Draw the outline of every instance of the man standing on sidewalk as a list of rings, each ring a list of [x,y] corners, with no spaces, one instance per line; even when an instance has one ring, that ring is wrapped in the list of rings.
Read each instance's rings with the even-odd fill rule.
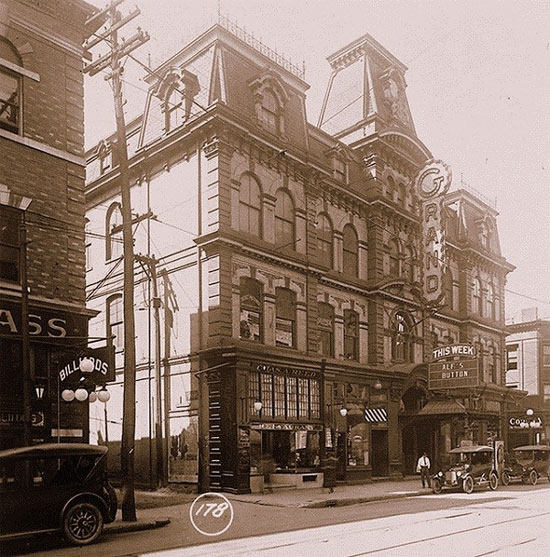
[[[431,463],[425,451],[422,456],[418,460],[416,472],[421,474],[422,488],[426,487],[425,486],[425,480],[429,488],[431,487],[430,471]]]

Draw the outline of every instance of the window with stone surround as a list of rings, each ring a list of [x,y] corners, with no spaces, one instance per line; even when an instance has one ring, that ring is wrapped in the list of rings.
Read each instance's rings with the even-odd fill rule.
[[[318,215],[316,228],[317,234],[318,262],[332,269],[333,267],[333,232],[332,225],[329,219],[325,214]]]
[[[401,257],[399,244],[396,239],[391,239],[389,242],[389,272],[390,276],[395,277],[400,277],[400,257]]]
[[[318,318],[317,320],[319,332],[319,353],[326,356],[334,357],[334,309],[329,303],[318,303]]]
[[[343,273],[356,277],[358,276],[358,237],[354,227],[350,224],[347,224],[343,230]]]
[[[413,361],[412,330],[411,324],[412,320],[408,314],[402,311],[397,311],[393,319],[391,334],[391,352],[392,360],[400,362],[409,362]]]
[[[107,262],[122,257],[123,251],[122,224],[122,216],[120,203],[114,202],[109,207],[106,213],[105,253],[105,258]]]
[[[472,311],[474,314],[481,315],[482,306],[481,301],[482,300],[481,293],[481,282],[476,276],[473,281],[472,290]]]
[[[356,311],[350,310],[344,310],[344,358],[358,361],[359,357],[359,317]]]
[[[246,277],[240,279],[240,339],[262,342],[263,314],[262,284],[256,280]]]
[[[259,118],[263,129],[264,129],[274,134],[278,134],[280,129],[279,118],[280,107],[277,99],[275,95],[271,90],[268,89],[263,91],[262,95],[262,99],[259,112]]]
[[[294,203],[291,197],[287,191],[280,189],[276,194],[275,217],[275,242],[278,249],[283,247],[294,248],[295,240],[295,216]]]
[[[260,186],[254,177],[248,174],[244,174],[241,178],[239,192],[239,230],[243,232],[248,233],[257,237],[261,237],[261,193]]]
[[[0,128],[11,132],[17,134],[21,133],[21,76],[9,69],[8,65],[22,66],[21,60],[14,47],[5,39],[0,36]],[[3,60],[7,64],[2,64]]]
[[[112,341],[115,348],[115,352],[122,352],[124,347],[124,336],[123,313],[123,300],[121,294],[114,294],[107,299],[106,310],[106,336],[109,338],[113,337]]]
[[[296,348],[296,295],[292,290],[285,288],[276,288],[276,313],[275,336],[275,341],[277,346],[284,346],[292,348]]]
[[[22,222],[23,214],[21,210],[5,205],[0,205],[0,280],[17,283],[20,281],[19,248],[19,227]]]

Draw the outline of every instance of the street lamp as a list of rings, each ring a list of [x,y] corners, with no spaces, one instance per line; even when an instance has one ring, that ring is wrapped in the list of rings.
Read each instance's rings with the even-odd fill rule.
[[[44,386],[39,384],[35,386],[35,392],[37,400],[42,400],[44,395],[45,389],[45,387]]]
[[[261,411],[262,407],[263,406],[261,401],[255,401],[254,404],[254,408],[257,413],[259,413]]]
[[[534,410],[530,408],[529,407],[526,411],[526,415],[529,416],[533,416],[534,412]]]
[[[373,386],[375,390],[380,390],[382,389],[382,385],[380,381],[378,379],[374,384]]]
[[[346,407],[342,407],[339,411],[342,417],[343,415],[343,417],[347,416],[348,411]]]

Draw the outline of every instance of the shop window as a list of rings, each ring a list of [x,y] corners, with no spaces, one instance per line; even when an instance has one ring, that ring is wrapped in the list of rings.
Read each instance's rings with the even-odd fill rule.
[[[320,419],[320,410],[321,406],[320,401],[320,386],[318,381],[314,380],[309,380],[310,400],[310,419]]]
[[[106,334],[107,338],[111,338],[116,352],[122,352],[124,347],[124,337],[123,314],[123,300],[121,294],[116,294],[107,298],[106,317],[107,329]]]
[[[20,281],[19,254],[19,227],[22,222],[23,214],[21,210],[8,206],[0,205],[0,280],[3,280],[16,283]]]
[[[287,393],[287,418],[297,418],[298,413],[297,408],[297,395],[298,391],[297,386],[297,377],[286,377]]]
[[[344,273],[357,277],[358,275],[358,239],[357,234],[353,226],[347,223],[343,230],[343,269]]]
[[[274,418],[285,418],[285,376],[275,375],[273,376],[274,384]]]
[[[281,189],[276,193],[275,218],[275,240],[277,248],[290,247],[294,247],[295,241],[295,219],[294,204],[289,193]]]
[[[10,70],[1,63],[2,59],[15,65],[22,66],[20,58],[14,49],[8,41],[0,37],[0,129],[6,130],[16,134],[21,133],[21,80],[20,76]]]
[[[542,347],[542,364],[545,368],[550,366],[550,344],[544,344]]]
[[[277,346],[295,347],[296,321],[296,296],[294,292],[285,288],[276,288],[276,317],[275,338]]]
[[[241,177],[239,195],[239,230],[253,235],[260,238],[261,229],[260,227],[261,219],[261,195],[259,183],[251,176],[246,174]]]
[[[369,452],[370,430],[368,424],[364,423],[359,423],[350,427],[348,434],[348,466],[354,467],[357,466],[366,466],[370,465]]]
[[[476,277],[473,281],[472,300],[472,310],[474,314],[481,315],[481,308],[482,310],[481,301],[481,284],[480,280]]]
[[[407,362],[412,362],[412,344],[410,318],[403,312],[397,312],[394,318],[392,328],[392,341],[391,345],[392,351],[392,358],[394,361]]]
[[[273,134],[278,134],[280,126],[279,121],[279,104],[275,95],[269,90],[263,90],[262,99],[259,111],[259,118],[263,128]]]
[[[106,233],[105,256],[107,261],[120,258],[123,253],[122,224],[122,216],[120,203],[114,202],[109,207],[106,214]]]
[[[263,323],[263,308],[262,285],[258,281],[248,278],[241,278],[240,285],[240,338],[243,339],[261,342],[263,339],[262,335]]]
[[[318,308],[318,318],[319,340],[319,350],[320,354],[331,357],[334,357],[334,309],[330,304],[324,303],[319,303]]]
[[[320,263],[330,268],[333,268],[333,229],[330,221],[326,215],[319,215],[316,228],[317,232],[318,259]]]
[[[390,276],[395,277],[400,277],[400,250],[398,241],[396,239],[392,239],[389,243],[389,272]]]
[[[344,358],[358,361],[359,331],[359,320],[358,315],[355,311],[349,310],[344,310]]]
[[[273,375],[263,373],[260,375],[261,379],[261,385],[260,383],[261,394],[260,392],[262,405],[261,414],[264,417],[273,417],[273,383],[272,385]]]

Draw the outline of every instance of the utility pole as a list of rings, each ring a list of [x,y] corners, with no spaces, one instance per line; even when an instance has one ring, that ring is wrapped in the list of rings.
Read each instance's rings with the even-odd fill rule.
[[[28,289],[27,268],[27,246],[26,225],[23,215],[19,228],[19,246],[21,290],[21,322],[22,346],[23,397],[24,409],[23,421],[24,431],[24,445],[28,446],[32,445],[32,425],[31,396],[32,386],[30,364],[30,348],[29,325]]]
[[[85,43],[84,48],[87,50],[103,41],[108,44],[110,51],[85,67],[84,71],[92,76],[104,70],[111,69],[106,78],[112,80],[117,136],[117,142],[123,235],[124,284],[123,290],[124,338],[124,387],[121,453],[122,496],[122,520],[127,521],[136,521],[134,486],[135,416],[135,389],[136,373],[134,303],[134,251],[133,246],[131,200],[128,166],[128,158],[121,78],[123,71],[121,60],[148,40],[149,36],[140,29],[131,38],[118,42],[118,30],[141,13],[137,8],[124,18],[116,8],[125,0],[111,0],[110,5],[87,20],[87,25],[100,18],[109,18],[108,29]]]
[[[161,486],[167,484],[166,458],[163,440],[163,411],[162,394],[161,371],[161,345],[160,312],[161,300],[159,296],[158,288],[157,261],[154,256],[150,257],[136,254],[135,259],[146,267],[152,283],[153,289],[153,295],[152,299],[154,315],[155,329],[155,402],[156,413],[155,426],[157,473],[157,485]]]

